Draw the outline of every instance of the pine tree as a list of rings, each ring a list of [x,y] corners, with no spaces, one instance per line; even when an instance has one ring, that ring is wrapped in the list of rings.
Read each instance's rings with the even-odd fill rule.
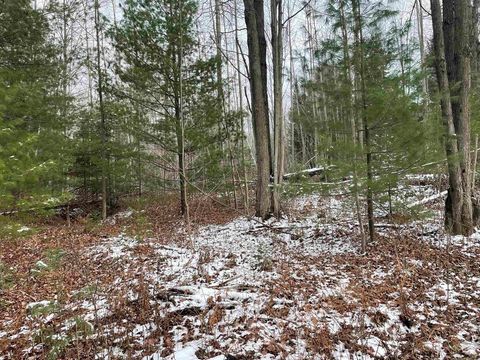
[[[56,61],[58,50],[49,40],[49,30],[46,17],[40,12],[32,8],[29,0],[4,0],[0,8],[0,93],[0,208],[21,208],[52,205],[60,200],[64,178],[69,161],[64,130],[66,120],[61,117],[58,110],[64,102],[65,96],[57,92],[61,64]]]
[[[217,60],[213,57],[206,60],[197,59],[198,44],[195,40],[194,21],[197,10],[196,1],[146,0],[135,1],[129,0],[124,5],[123,17],[117,28],[111,30],[112,35],[121,63],[117,63],[116,70],[124,85],[120,84],[114,91],[121,98],[128,99],[151,115],[152,120],[145,132],[149,140],[171,154],[175,154],[179,179],[180,204],[181,212],[188,218],[187,185],[188,181],[188,155],[195,154],[199,149],[215,151],[212,147],[218,139],[213,127],[219,123],[221,111],[215,92],[218,88],[218,83],[215,77]]]
[[[313,70],[305,73],[305,77],[299,79],[294,95],[295,108],[291,109],[290,116],[299,129],[306,129],[307,135],[297,134],[295,141],[295,152],[308,154],[305,158],[317,158],[330,168],[328,176],[335,178],[352,177],[351,190],[357,205],[357,217],[361,226],[364,211],[360,207],[360,198],[365,198],[371,239],[374,234],[374,203],[381,204],[391,203],[392,194],[407,169],[423,161],[425,145],[425,125],[417,120],[422,111],[421,96],[420,69],[412,69],[413,48],[401,46],[403,37],[409,32],[409,23],[402,26],[385,26],[396,17],[396,12],[379,2],[369,2],[367,14],[360,13],[366,9],[366,1],[329,1],[327,8],[328,16],[327,20],[332,29],[331,36],[320,43],[319,47],[314,50],[315,58]],[[390,204],[384,207],[394,210]],[[365,241],[362,247],[366,249]]]

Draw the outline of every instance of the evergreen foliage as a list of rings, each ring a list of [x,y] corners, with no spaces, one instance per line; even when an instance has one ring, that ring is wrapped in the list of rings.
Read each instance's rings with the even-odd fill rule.
[[[58,90],[60,64],[56,61],[58,50],[49,40],[49,31],[47,19],[41,12],[32,9],[29,0],[4,0],[0,9],[0,172],[0,209],[6,210],[30,208],[40,205],[53,205],[63,200],[62,198],[70,156],[66,134],[68,119],[60,117],[59,108],[65,100]]]

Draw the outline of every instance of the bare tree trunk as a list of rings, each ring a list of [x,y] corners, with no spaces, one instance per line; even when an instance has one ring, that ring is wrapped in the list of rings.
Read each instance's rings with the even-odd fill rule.
[[[479,38],[479,16],[480,0],[473,0],[472,9],[472,16],[471,37],[472,35],[471,42],[471,57],[472,55],[471,64],[471,68],[473,77],[476,81],[478,77],[479,67]]]
[[[190,216],[187,195],[187,180],[186,165],[185,142],[185,119],[183,109],[183,41],[183,34],[179,33],[178,46],[174,45],[172,53],[172,64],[174,64],[173,74],[174,80],[174,95],[175,127],[177,143],[178,169],[179,174],[180,206],[182,215],[184,216],[188,230],[190,226]],[[178,11],[180,24],[182,21],[182,2],[180,2]]]
[[[69,41],[67,32],[68,18],[71,18],[67,12],[67,7],[66,0],[63,0],[62,9],[62,94],[63,98],[62,101],[62,108],[61,110],[64,121],[64,136],[67,137],[67,128],[68,120],[67,122],[68,110],[68,101],[69,71],[68,49],[69,45]],[[65,171],[64,186],[67,187],[68,185],[68,175]],[[67,208],[67,214],[68,226],[70,226],[70,220]]]
[[[280,217],[280,186],[283,180],[284,150],[284,143],[283,139],[284,135],[283,122],[283,83],[282,79],[283,59],[283,27],[282,23],[283,19],[282,0],[271,0],[271,39],[273,59],[273,102],[274,109],[273,113],[274,121],[274,180],[273,203],[273,212],[276,217]]]
[[[306,136],[302,126],[301,124],[299,125],[300,129],[301,148],[302,149],[301,153],[302,155],[301,160],[302,158],[302,165],[306,165],[307,161],[308,161],[307,156],[307,151]]]
[[[142,167],[141,150],[141,146],[140,141],[141,140],[137,139],[138,163],[137,173],[138,177],[138,197],[141,198],[142,194],[143,183],[142,182]]]
[[[471,157],[470,146],[471,142],[470,133],[470,99],[469,99],[471,87],[471,66],[470,62],[471,58],[470,38],[471,30],[470,4],[469,0],[456,0],[455,19],[455,45],[456,59],[458,70],[458,80],[460,83],[458,96],[459,98],[459,104],[458,113],[454,111],[454,124],[458,122],[457,136],[459,139],[459,149],[461,153],[462,180],[464,200],[463,198],[462,220],[464,228],[464,235],[470,235],[473,231],[473,219],[471,171]]]
[[[102,157],[101,190],[102,192],[102,219],[105,220],[107,216],[107,170],[105,165],[108,155],[106,150],[107,142],[107,138],[106,119],[103,98],[103,79],[101,65],[100,32],[100,25],[99,4],[98,0],[95,0],[94,9],[95,7],[95,27],[97,47],[96,48],[97,58],[96,58],[98,85],[97,89],[98,91],[99,103],[101,122],[101,131],[102,149],[101,153]]]
[[[363,135],[366,156],[367,174],[367,215],[370,241],[374,240],[375,231],[374,226],[373,201],[373,195],[372,184],[373,180],[372,155],[370,145],[370,131],[368,121],[366,117],[367,101],[365,71],[363,45],[364,47],[360,4],[359,0],[352,0],[352,8],[354,13],[355,23],[355,37],[357,40],[357,52],[356,56],[357,66],[359,65],[359,77],[361,93],[362,109]]]
[[[264,31],[264,17],[263,0],[244,0],[245,10],[245,18],[247,29],[247,40],[249,51],[249,72],[254,134],[256,151],[257,172],[256,193],[256,215],[264,219],[268,218],[271,213],[271,199],[269,187],[272,164],[271,159],[268,106],[267,91],[266,43]]]
[[[181,102],[182,94],[178,94],[180,95],[175,99],[175,124],[177,144],[178,167],[179,177],[180,199],[180,206],[181,212],[187,221],[189,221],[189,210],[187,198],[187,181],[186,174],[185,141],[185,135],[184,131],[185,127],[182,111],[182,106]]]
[[[314,0],[313,2],[306,7],[306,23],[308,51],[309,54],[308,59],[308,70],[310,79],[315,80],[315,53],[317,45],[315,19],[316,4]],[[313,156],[310,161],[310,166],[315,167],[318,162],[318,153],[317,142],[319,127],[319,118],[317,98],[317,94],[315,89],[311,88],[309,94],[311,98],[313,123],[313,135],[312,133],[313,143],[310,147],[312,151]]]
[[[404,59],[402,55],[404,52],[403,46],[404,48],[402,37],[400,33],[397,36],[398,48],[400,56],[399,63],[400,61],[401,75],[401,82],[403,95],[406,96],[406,80],[405,63]]]
[[[425,57],[425,47],[424,34],[423,17],[422,0],[416,0],[415,6],[416,8],[417,22],[418,40],[419,38],[420,53],[421,67],[422,71],[425,71],[426,60]],[[425,105],[428,95],[428,78],[424,73],[422,80],[422,91],[424,99]]]
[[[224,94],[223,81],[222,46],[221,16],[222,12],[220,0],[215,0],[214,6],[215,20],[214,26],[216,50],[216,61],[217,83],[217,99],[221,107],[221,111],[222,115],[220,127],[225,129],[226,136],[227,156],[228,156],[231,168],[231,179],[233,191],[234,208],[238,207],[237,195],[235,181],[235,165],[228,125],[225,120],[226,109],[225,92]],[[227,79],[228,77],[228,62],[227,64]]]
[[[462,208],[461,213],[461,223],[452,230],[456,233],[455,228],[461,228],[464,235],[470,235],[473,230],[473,215],[470,158],[470,121],[469,96],[471,83],[470,72],[470,46],[471,34],[470,30],[471,14],[468,0],[443,0],[443,7],[444,20],[443,22],[445,55],[447,66],[447,73],[450,86],[453,122],[457,139],[459,158],[461,173],[462,200],[460,204]],[[446,216],[453,211],[453,206],[449,209],[449,204],[447,200]]]
[[[358,177],[356,164],[357,160],[357,133],[355,115],[352,102],[353,101],[352,88],[352,82],[353,82],[351,70],[351,63],[349,51],[349,47],[347,27],[344,6],[344,0],[339,0],[340,19],[342,32],[342,40],[345,66],[344,75],[347,85],[347,96],[350,102],[346,104],[349,108],[350,123],[352,135],[352,139],[354,151],[353,158],[354,156],[353,169],[353,182],[355,206],[361,238],[361,247],[362,253],[366,253],[366,240],[364,230],[358,190]]]
[[[222,72],[222,68],[221,37],[222,39],[221,32],[221,9],[220,0],[215,0],[214,5],[215,20],[214,27],[215,34],[216,56],[216,62],[217,84],[217,94],[218,98],[221,103],[223,111],[224,102],[223,79]]]
[[[291,20],[288,23],[288,34],[289,56],[289,67],[290,89],[290,108],[293,109],[294,93],[294,64],[293,57],[292,34],[292,29]],[[295,123],[292,119],[291,122],[290,127],[291,153],[289,166],[291,170],[295,164],[296,157],[295,148]],[[287,15],[290,17],[290,14]]]
[[[475,141],[474,156],[472,170],[472,191],[475,191],[476,183],[476,171],[478,155],[478,139],[479,141],[478,133],[475,137]]]
[[[89,105],[93,108],[93,93],[92,76],[90,60],[90,54],[89,35],[87,17],[88,19],[87,8],[87,0],[85,0],[83,4],[84,14],[84,20],[83,18],[85,36],[86,54],[88,84]]]
[[[461,171],[458,161],[458,145],[454,123],[452,105],[447,67],[446,52],[445,42],[450,34],[445,35],[442,25],[442,17],[441,8],[439,0],[431,0],[431,11],[433,30],[433,37],[436,67],[437,80],[441,97],[441,104],[442,116],[446,132],[446,148],[449,178],[449,188],[445,211],[445,225],[447,230],[453,233],[462,233],[462,211],[463,193]]]
[[[239,32],[238,23],[237,6],[237,2],[238,1],[234,0],[234,10],[235,32],[236,58],[237,74],[238,88],[239,110],[243,112],[243,103],[242,80],[242,76],[240,70],[240,55],[241,49],[240,49],[238,33]],[[244,195],[244,206],[247,210],[249,206],[249,193],[247,171],[246,161],[245,154],[245,129],[244,118],[242,115],[241,122],[241,129],[242,133],[241,140],[241,146],[243,169]]]

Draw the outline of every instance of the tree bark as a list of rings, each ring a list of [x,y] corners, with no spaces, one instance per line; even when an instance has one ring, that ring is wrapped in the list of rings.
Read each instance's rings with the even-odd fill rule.
[[[281,212],[280,205],[280,186],[283,180],[284,164],[284,135],[283,112],[283,83],[282,79],[283,59],[283,23],[282,0],[271,0],[271,40],[273,60],[273,101],[274,141],[274,180],[273,203],[273,210],[274,216],[279,217]]]
[[[449,177],[449,188],[445,208],[445,229],[452,234],[470,235],[473,229],[473,218],[470,163],[470,138],[468,96],[470,81],[469,77],[470,65],[467,50],[469,41],[468,20],[469,16],[462,19],[462,15],[467,15],[467,0],[443,0],[443,22],[439,0],[431,0],[432,19],[437,80],[441,98],[441,109],[447,138],[445,142]]]
[[[475,80],[478,78],[479,66],[479,16],[480,0],[473,0],[472,9],[472,15],[471,38],[471,47],[472,51],[471,56],[471,65],[472,75]]]
[[[288,36],[289,58],[289,74],[290,86],[289,90],[290,96],[290,107],[292,113],[293,111],[294,103],[294,64],[293,57],[292,34],[292,30],[291,19],[288,23]],[[290,141],[291,151],[290,160],[288,166],[292,169],[296,162],[295,139],[295,122],[291,118],[290,131]],[[288,13],[288,17],[290,18],[290,13]]]
[[[421,68],[424,73],[425,69],[425,47],[424,34],[423,17],[422,0],[416,0],[415,7],[416,7],[417,23],[418,36],[419,40],[420,52]],[[426,101],[428,94],[428,77],[424,74],[422,78],[422,90],[423,100],[426,106]]]
[[[245,18],[247,29],[247,41],[249,52],[249,74],[253,123],[255,145],[256,149],[257,176],[256,189],[256,215],[264,219],[268,218],[271,213],[271,199],[269,187],[272,167],[271,160],[268,105],[267,92],[266,41],[264,31],[264,17],[263,0],[244,0],[245,10]]]
[[[457,205],[461,206],[461,224],[454,224],[452,231],[456,234],[470,235],[473,230],[473,219],[472,196],[470,151],[470,121],[469,96],[471,83],[470,64],[470,48],[471,34],[470,30],[471,14],[468,0],[443,0],[444,17],[443,23],[447,72],[451,94],[451,103],[453,119],[458,149],[458,159],[461,177],[460,182],[462,198],[460,204],[446,203],[446,221],[448,215],[453,212]]]
[[[174,66],[174,90],[173,88],[174,96],[175,120],[177,143],[178,164],[180,193],[180,202],[181,212],[185,219],[188,229],[190,226],[190,218],[187,194],[187,180],[186,165],[185,142],[185,122],[183,104],[184,99],[183,98],[183,53],[184,49],[183,44],[183,32],[179,34],[178,46],[174,45],[172,53],[172,59]],[[182,23],[182,4],[180,1],[178,12],[179,22]]]
[[[239,110],[243,112],[243,105],[242,82],[242,75],[240,71],[240,52],[241,52],[238,33],[239,32],[237,10],[237,2],[238,1],[234,0],[234,11],[235,33],[236,62],[237,70],[238,92],[238,102]],[[244,194],[244,208],[247,210],[249,207],[249,194],[248,181],[247,168],[245,154],[245,128],[244,117],[242,114],[241,121],[241,153],[243,172]]]
[[[352,134],[352,140],[354,152],[353,157],[354,157],[353,168],[353,182],[355,206],[357,218],[359,225],[361,240],[361,249],[364,254],[366,251],[366,239],[365,235],[358,191],[358,178],[356,162],[357,162],[357,136],[356,119],[353,103],[352,86],[353,82],[351,68],[351,62],[350,58],[347,25],[345,13],[345,0],[339,0],[339,8],[340,22],[342,33],[342,41],[344,60],[344,77],[346,82],[347,90],[348,103],[347,103],[350,120],[350,125]]]
[[[101,125],[100,129],[101,133],[102,149],[101,153],[102,159],[101,189],[102,193],[102,219],[105,220],[107,216],[107,172],[105,163],[108,163],[107,157],[108,155],[106,149],[107,138],[106,119],[103,98],[103,79],[101,67],[100,32],[100,25],[99,4],[98,0],[95,0],[94,9],[95,7],[95,29],[97,46],[96,53],[96,62],[98,85],[97,89],[98,91],[100,115],[101,119]]]
[[[367,116],[366,118],[367,102],[366,96],[367,96],[365,67],[364,62],[364,53],[363,49],[364,45],[361,12],[359,0],[352,0],[352,6],[355,22],[355,35],[357,51],[356,52],[356,65],[359,69],[358,73],[360,82],[361,104],[362,108],[361,117],[363,125],[363,138],[365,147],[367,171],[367,188],[366,192],[367,204],[367,215],[369,235],[370,242],[374,240],[375,232],[374,224],[373,201],[373,192],[372,185],[373,179],[372,154],[370,144],[370,131]]]

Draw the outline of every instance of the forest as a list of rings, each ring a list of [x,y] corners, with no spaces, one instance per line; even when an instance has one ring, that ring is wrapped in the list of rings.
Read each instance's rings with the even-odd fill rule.
[[[0,0],[0,360],[35,359],[244,360],[363,359],[480,359],[480,193],[477,189],[480,111],[480,0]]]

